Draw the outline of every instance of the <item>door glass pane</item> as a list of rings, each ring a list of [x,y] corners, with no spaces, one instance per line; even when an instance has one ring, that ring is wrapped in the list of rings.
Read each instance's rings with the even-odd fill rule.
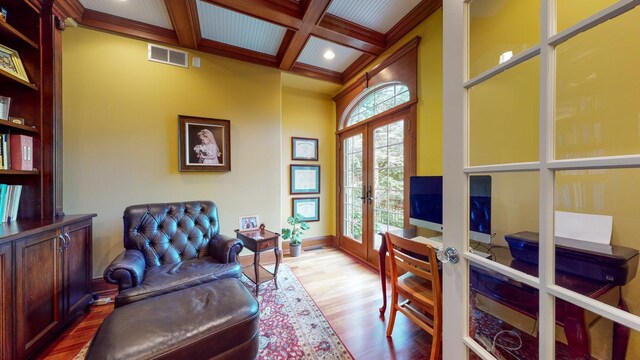
[[[469,336],[497,358],[502,359],[538,359],[537,315],[538,311],[538,290],[472,263],[469,272],[470,289],[469,310]],[[472,355],[470,359],[480,359]]]
[[[373,191],[374,211],[374,233],[383,232],[404,228],[404,121],[401,120],[388,125],[377,128],[373,130],[374,150],[374,187]],[[380,247],[380,237],[375,236],[374,250]]]
[[[507,172],[503,173],[493,173],[470,176],[470,194],[469,235],[470,241],[469,246],[475,253],[507,266],[511,266],[537,277],[537,267],[519,269],[517,262],[513,257],[514,249],[510,248],[512,235],[517,233],[526,232],[537,233],[539,224],[539,174],[535,172]],[[537,252],[534,256],[537,264]]]
[[[539,58],[535,57],[471,88],[469,92],[469,159],[470,165],[482,165],[537,161],[539,157],[539,72],[540,62]]]
[[[556,298],[556,315],[557,319],[556,328],[556,359],[636,359],[640,358],[640,350],[637,345],[637,339],[640,339],[640,333],[621,324],[600,316],[587,310]],[[572,333],[584,336],[571,336]]]
[[[469,44],[469,76],[472,78],[523,51],[532,47],[539,42],[540,34],[539,16],[540,10],[540,0],[472,0],[469,5],[470,19]]]
[[[640,9],[635,8],[588,31],[580,34],[557,47],[556,105],[555,112],[555,158],[562,159],[636,154],[640,152],[640,81],[640,74],[637,60],[640,56],[640,42],[637,35],[640,34]]]
[[[363,206],[363,173],[363,135],[359,134],[345,139],[343,143],[344,155],[343,164],[343,176],[344,180],[343,189],[343,234],[361,243],[362,242]]]
[[[577,23],[593,15],[611,5],[617,2],[617,0],[591,0],[587,1],[581,0],[557,0],[557,31],[560,32]]]
[[[628,168],[624,169],[602,169],[559,171],[555,175],[556,245],[556,284],[614,306],[622,299],[629,305],[621,308],[640,316],[640,279],[637,275],[637,270],[640,245],[640,222],[638,218],[640,211],[640,192],[637,187],[640,182],[640,168]],[[640,344],[640,338],[636,338],[634,342]]]

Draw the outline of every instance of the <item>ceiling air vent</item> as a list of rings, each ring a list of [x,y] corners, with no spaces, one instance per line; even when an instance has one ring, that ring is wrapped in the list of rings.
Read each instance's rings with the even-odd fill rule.
[[[184,51],[177,50],[153,44],[148,44],[148,60],[162,63],[172,65],[188,68],[188,53]]]

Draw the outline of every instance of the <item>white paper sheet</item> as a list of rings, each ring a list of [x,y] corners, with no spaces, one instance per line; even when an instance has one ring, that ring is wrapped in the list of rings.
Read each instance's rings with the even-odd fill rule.
[[[609,245],[611,240],[612,226],[612,216],[577,213],[569,212],[555,211],[555,236],[565,238],[586,241],[601,244]]]

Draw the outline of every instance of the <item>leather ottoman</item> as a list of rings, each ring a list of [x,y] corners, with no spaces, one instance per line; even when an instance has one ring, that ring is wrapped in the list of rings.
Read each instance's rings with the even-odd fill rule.
[[[89,347],[86,359],[125,359],[129,360],[142,359],[254,359],[258,353],[259,337],[258,327],[259,319],[259,306],[255,299],[239,280],[232,278],[227,278],[140,301],[115,309],[103,322]]]

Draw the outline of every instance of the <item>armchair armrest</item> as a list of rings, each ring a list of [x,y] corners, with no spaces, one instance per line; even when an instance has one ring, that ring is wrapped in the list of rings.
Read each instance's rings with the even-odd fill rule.
[[[215,260],[221,263],[228,263],[235,262],[238,254],[241,252],[244,246],[242,241],[238,239],[219,234],[216,234],[212,240],[212,244],[210,250],[212,255]]]
[[[145,267],[145,261],[144,256],[141,251],[133,249],[127,249],[115,258],[105,270],[103,276],[106,282],[114,284],[118,284],[119,291],[136,286],[143,280]]]

